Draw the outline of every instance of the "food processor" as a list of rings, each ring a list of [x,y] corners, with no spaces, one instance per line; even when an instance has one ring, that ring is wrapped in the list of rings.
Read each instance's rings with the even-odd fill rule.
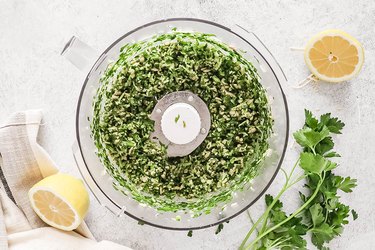
[[[281,86],[285,84],[287,80],[280,66],[270,52],[255,34],[238,25],[229,28],[210,21],[188,18],[173,18],[152,22],[139,27],[127,33],[111,44],[105,51],[100,54],[74,36],[63,49],[62,54],[78,68],[87,74],[78,101],[76,115],[76,141],[73,146],[73,151],[76,162],[85,182],[101,205],[107,208],[119,217],[125,214],[143,223],[166,229],[181,230],[192,230],[210,227],[227,221],[244,211],[257,201],[269,187],[277,174],[283,160],[287,145],[289,125],[287,102]],[[269,147],[264,160],[260,165],[260,174],[244,186],[242,190],[234,191],[232,195],[232,199],[224,204],[219,204],[208,213],[195,217],[187,211],[163,212],[134,200],[130,195],[126,195],[113,187],[114,179],[108,174],[96,153],[96,147],[91,136],[90,123],[93,113],[93,101],[100,83],[100,78],[110,63],[117,60],[122,46],[129,43],[149,39],[155,35],[171,32],[172,28],[182,32],[197,32],[213,34],[224,43],[229,45],[239,51],[243,51],[242,56],[252,63],[257,70],[260,77],[262,86],[266,90],[273,119],[273,132],[269,140]],[[168,156],[181,156],[190,154],[206,137],[210,128],[210,115],[206,105],[198,96],[182,90],[165,96],[157,103],[150,117],[155,123],[155,131],[150,137],[162,142],[172,142],[173,146],[168,151]],[[173,117],[183,112],[194,121],[194,127],[185,134],[171,130],[168,117]]]

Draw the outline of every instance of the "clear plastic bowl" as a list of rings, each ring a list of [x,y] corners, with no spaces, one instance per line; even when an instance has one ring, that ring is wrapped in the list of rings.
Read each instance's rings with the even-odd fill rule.
[[[83,178],[99,202],[118,216],[125,214],[144,223],[165,229],[184,230],[200,229],[216,225],[229,220],[247,209],[260,198],[271,184],[277,174],[284,157],[287,144],[289,125],[287,102],[281,86],[286,82],[286,78],[277,62],[261,41],[252,33],[237,25],[231,29],[209,21],[187,18],[175,18],[157,21],[143,25],[125,34],[107,48],[99,57],[95,56],[95,51],[74,37],[68,42],[62,53],[74,64],[81,69],[90,69],[84,82],[77,106],[76,121],[76,142],[73,149],[76,161]],[[233,193],[233,198],[228,204],[222,204],[211,210],[211,214],[204,214],[193,219],[189,213],[181,212],[159,212],[152,208],[140,204],[131,198],[116,190],[112,186],[113,180],[106,172],[98,157],[95,153],[96,149],[93,140],[90,136],[90,121],[93,113],[92,102],[99,84],[99,80],[109,62],[118,59],[120,49],[124,44],[149,38],[156,34],[170,32],[172,27],[176,27],[178,31],[192,31],[215,34],[219,39],[235,48],[247,51],[243,56],[253,63],[261,77],[261,82],[269,96],[272,114],[274,119],[273,134],[270,139],[270,149],[263,165],[262,173],[248,184],[244,190]],[[177,222],[175,218],[179,215],[181,219]],[[95,58],[97,62],[89,64]]]

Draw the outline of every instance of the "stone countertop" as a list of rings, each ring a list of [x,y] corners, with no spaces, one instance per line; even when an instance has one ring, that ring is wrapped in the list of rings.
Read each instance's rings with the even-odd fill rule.
[[[228,0],[224,1],[202,0],[180,1],[115,0],[109,1],[85,0],[78,1],[70,0],[53,1],[47,0],[32,1],[24,0],[0,0],[0,122],[12,112],[32,108],[42,108],[44,112],[44,124],[41,128],[39,138],[40,142],[64,171],[79,176],[71,151],[75,133],[74,122],[77,99],[85,76],[60,55],[61,49],[72,35],[76,35],[99,51],[103,50],[113,41],[131,29],[149,21],[170,17],[193,17],[211,20],[227,26],[236,23],[256,33],[279,61],[291,85],[309,75],[301,52],[290,51],[290,47],[303,47],[309,37],[318,32],[330,28],[343,29],[361,41],[365,49],[365,63],[361,73],[352,81],[341,84],[320,84],[299,89],[283,86],[288,99],[290,113],[291,133],[302,126],[304,107],[316,113],[331,112],[342,119],[346,124],[343,134],[337,137],[337,151],[342,155],[341,166],[336,172],[357,178],[359,185],[352,194],[344,195],[343,200],[358,211],[360,218],[346,227],[343,236],[331,242],[332,249],[357,248],[349,245],[356,240],[366,243],[368,249],[375,248],[369,241],[369,233],[375,231],[375,202],[374,171],[375,153],[373,144],[375,140],[375,27],[375,1],[299,1],[295,0],[275,1],[264,1]],[[215,228],[195,231],[192,238],[187,237],[185,232],[168,231],[148,226],[139,226],[136,221],[126,216],[118,218],[101,206],[94,198],[86,220],[97,239],[111,240],[136,249],[236,249],[250,227],[250,223],[245,213],[227,223],[220,234],[214,235]],[[283,166],[288,170],[296,158],[298,148],[289,146]],[[283,177],[279,175],[268,192],[275,194],[284,182]],[[249,211],[256,212],[264,206],[261,198]]]

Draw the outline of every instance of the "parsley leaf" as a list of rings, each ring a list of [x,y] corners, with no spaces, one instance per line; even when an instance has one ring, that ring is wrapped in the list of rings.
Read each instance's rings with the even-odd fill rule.
[[[329,158],[337,157],[341,157],[341,155],[333,151],[329,152],[324,155],[324,157]]]
[[[316,128],[319,122],[318,121],[312,114],[312,112],[306,109],[304,110],[305,112],[305,124],[306,126],[311,128],[314,129]]]
[[[344,178],[340,177],[340,179],[336,185],[338,186],[336,187],[340,189],[344,192],[347,193],[352,192],[352,189],[357,186],[356,182],[358,181],[356,179],[352,179],[349,177]]]
[[[331,166],[330,162],[320,155],[314,155],[313,153],[303,152],[300,156],[300,164],[301,168],[310,173],[320,174],[321,173],[328,168],[332,167]]]
[[[328,136],[330,132],[328,128],[324,126],[320,132],[316,131],[308,127],[306,128],[301,129],[294,133],[293,135],[297,143],[301,145],[303,147],[307,147],[311,149],[311,150],[315,150],[315,146],[321,141]]]
[[[309,211],[311,215],[311,217],[314,227],[319,226],[325,219],[323,215],[323,209],[319,203],[312,205],[309,209]]]
[[[312,243],[320,249],[322,249],[323,245],[325,242],[329,242],[331,240],[335,237],[335,233],[332,228],[327,223],[323,223],[322,225],[318,227],[314,227],[311,231],[312,235]]]
[[[340,134],[341,134],[341,131],[345,124],[340,120],[337,118],[332,118],[330,113],[326,113],[328,114],[321,115],[320,120],[318,127],[321,127],[326,126],[329,130],[331,133]]]
[[[324,155],[328,152],[333,149],[334,145],[334,141],[333,143],[332,137],[326,137],[318,143],[315,148],[316,153],[320,155]]]

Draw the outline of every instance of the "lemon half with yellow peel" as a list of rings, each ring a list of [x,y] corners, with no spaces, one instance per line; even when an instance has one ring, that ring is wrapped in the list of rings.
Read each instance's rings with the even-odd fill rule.
[[[76,229],[80,225],[88,210],[89,206],[89,195],[82,181],[70,175],[58,173],[45,178],[33,186],[28,193],[31,204],[34,210],[44,222],[51,226],[62,230],[69,231]]]
[[[364,61],[364,50],[360,42],[350,35],[340,30],[332,30],[334,29],[324,31],[318,34],[311,39],[310,40],[305,48],[304,56],[307,65],[314,76],[321,80],[329,82],[337,82],[346,81],[357,75],[361,69]]]

